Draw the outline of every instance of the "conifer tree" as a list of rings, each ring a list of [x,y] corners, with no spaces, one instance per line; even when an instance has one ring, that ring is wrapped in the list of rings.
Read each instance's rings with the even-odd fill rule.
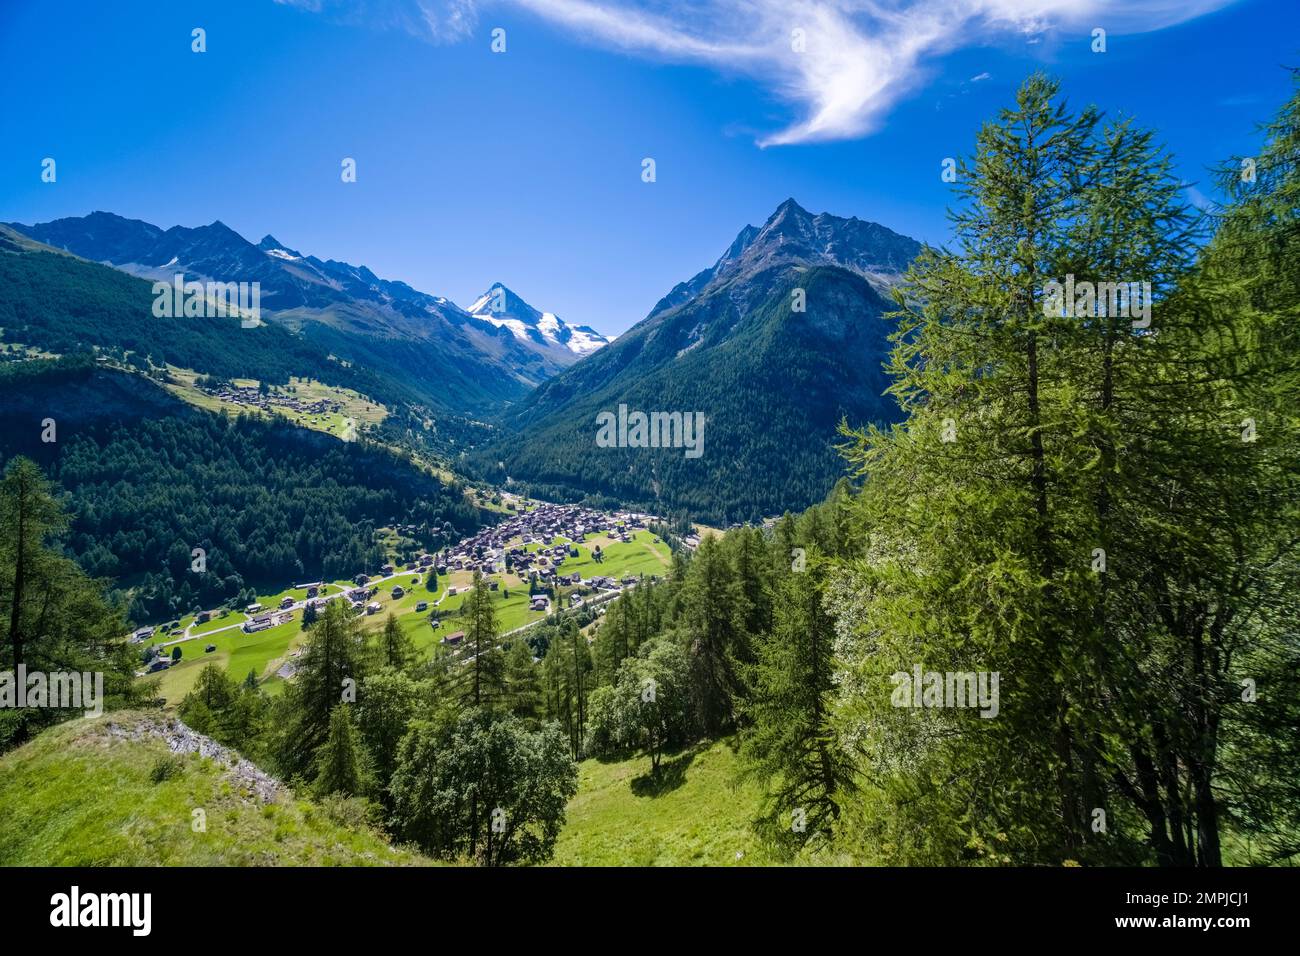
[[[377,638],[376,657],[378,665],[388,667],[398,671],[406,671],[414,665],[418,658],[418,654],[410,637],[402,628],[395,615],[390,612],[385,621],[384,627]]]
[[[389,667],[381,667],[365,676],[358,696],[355,723],[366,750],[370,756],[375,788],[382,800],[386,799],[386,789],[395,769],[399,744],[412,722],[422,715],[436,711],[438,705],[430,701],[428,683],[414,681],[408,674]]]
[[[506,696],[505,666],[504,655],[497,643],[497,627],[491,592],[483,575],[475,571],[472,588],[461,609],[466,621],[465,653],[471,655],[464,677],[460,678],[461,691],[465,705],[490,709],[501,704]]]
[[[358,622],[342,601],[329,602],[317,623],[306,635],[294,679],[287,683],[276,708],[277,737],[274,748],[277,767],[285,778],[312,779],[316,769],[315,754],[329,734],[331,715],[337,705],[345,701],[345,695],[354,694],[364,674],[365,640]]]
[[[526,725],[531,727],[536,725],[542,709],[542,692],[538,666],[533,661],[532,651],[522,634],[515,635],[505,656],[505,674],[510,713],[524,721]]]
[[[757,662],[748,669],[749,692],[741,710],[749,723],[743,733],[741,752],[743,775],[760,780],[766,791],[759,831],[779,842],[794,846],[814,839],[823,843],[831,837],[844,799],[851,797],[855,789],[853,762],[835,738],[830,711],[834,682],[833,652],[834,622],[823,607],[825,564],[814,550],[804,572],[780,575],[773,601],[775,616],[771,633],[757,643]]]
[[[1051,291],[1072,281],[1148,281],[1163,294],[1178,273],[1176,224],[1182,215],[1164,168],[1141,137],[1123,128],[1103,132],[1095,109],[1070,113],[1053,81],[1035,75],[1021,87],[1014,106],[980,129],[975,157],[958,168],[959,206],[951,213],[958,249],[925,251],[910,270],[900,303],[890,368],[907,421],[890,432],[859,433],[848,457],[867,479],[861,525],[871,530],[856,589],[870,598],[859,622],[853,665],[864,691],[853,696],[849,728],[869,721],[882,768],[899,769],[887,750],[914,751],[907,774],[880,774],[892,804],[905,808],[897,826],[914,813],[940,836],[929,849],[936,859],[961,859],[974,846],[992,856],[1057,862],[1081,856],[1088,813],[1098,805],[1102,738],[1097,628],[1098,470],[1113,482],[1117,402],[1104,396],[1106,352],[1134,352],[1148,345],[1128,318]],[[999,716],[984,720],[969,710],[935,709],[918,716],[895,708],[887,677],[920,665],[925,671],[1000,674]],[[1121,234],[1108,246],[1105,226],[1123,195],[1121,214],[1156,224],[1137,238]],[[917,794],[918,779],[956,780],[958,784]],[[1005,839],[1005,819],[1017,820],[1016,839]],[[1140,274],[1106,275],[1115,268]]]
[[[341,703],[334,707],[330,715],[328,736],[315,755],[316,770],[313,788],[317,796],[341,795],[345,797],[364,796],[370,789],[369,759],[355,727],[350,705]]]
[[[21,455],[9,461],[0,484],[0,672],[15,672],[20,664],[30,672],[80,671],[103,674],[103,706],[107,709],[138,702],[149,695],[152,686],[135,680],[136,652],[120,637],[128,629],[120,611],[107,603],[99,583],[91,579],[56,547],[54,537],[67,526],[67,518],[38,465]],[[81,710],[51,707],[17,708],[13,702],[0,709],[0,750],[23,742],[42,726],[85,713]]]
[[[684,604],[683,619],[691,644],[692,690],[695,709],[701,726],[708,735],[718,734],[733,725],[735,701],[742,689],[737,670],[737,650],[743,644],[738,623],[739,595],[734,573],[721,544],[712,536],[708,536],[701,543],[691,563],[681,593]]]

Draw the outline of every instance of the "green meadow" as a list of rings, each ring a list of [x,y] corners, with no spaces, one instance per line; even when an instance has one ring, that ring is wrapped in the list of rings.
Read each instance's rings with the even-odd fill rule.
[[[204,664],[218,662],[235,680],[242,680],[252,670],[268,693],[278,693],[283,681],[274,673],[303,638],[300,609],[293,612],[291,620],[264,631],[247,635],[240,626],[247,616],[241,607],[191,629],[193,638],[163,649],[169,655],[173,646],[182,648],[181,662],[146,679],[158,680],[158,694],[174,707],[194,685]],[[437,579],[435,592],[429,592],[427,575],[421,571],[403,572],[379,584],[379,591],[370,601],[380,604],[380,610],[363,618],[366,630],[379,630],[391,612],[419,650],[427,651],[447,633],[463,629],[458,614],[472,581],[472,572],[454,571]],[[669,548],[648,531],[639,531],[626,543],[600,535],[588,535],[586,541],[576,544],[580,557],[567,559],[560,567],[564,574],[580,573],[585,580],[598,574],[618,578],[630,575],[664,574],[671,564]],[[527,581],[508,571],[491,576],[499,582],[498,590],[492,592],[500,634],[543,619],[547,615],[531,609]],[[306,598],[306,589],[290,588],[257,596],[257,601],[272,613],[286,596],[300,602]],[[321,595],[335,594],[354,586],[352,581],[341,580],[328,583]],[[140,647],[177,641],[177,637],[161,633]],[[430,627],[430,614],[439,598],[440,628]],[[176,631],[192,626],[194,614],[181,618]],[[401,598],[392,598],[392,586],[399,585],[405,590]],[[597,544],[605,557],[598,563],[592,555]],[[414,610],[421,600],[430,605],[423,613]],[[533,542],[526,549],[536,551],[539,546]],[[204,651],[208,644],[216,645],[211,653]],[[447,594],[454,587],[459,593]]]

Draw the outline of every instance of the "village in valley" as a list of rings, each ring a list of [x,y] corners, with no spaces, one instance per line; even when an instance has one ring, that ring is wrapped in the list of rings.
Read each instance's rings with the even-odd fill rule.
[[[319,614],[329,601],[345,600],[369,630],[378,630],[391,613],[421,653],[458,653],[465,636],[458,615],[476,574],[483,574],[493,599],[499,635],[504,640],[566,610],[593,619],[604,613],[603,604],[644,580],[659,580],[671,566],[671,546],[651,528],[663,521],[654,515],[632,511],[606,512],[578,505],[537,502],[502,493],[502,506],[510,516],[439,552],[402,547],[407,541],[394,531],[389,539],[389,561],[380,567],[360,570],[351,580],[301,582],[246,606],[204,610],[169,622],[137,629],[130,639],[140,647],[142,666],[137,676],[159,679],[159,696],[174,706],[193,687],[204,664],[216,660],[237,681],[251,673],[267,692],[275,695],[294,675],[304,633],[303,616]],[[693,536],[683,546],[696,544]]]

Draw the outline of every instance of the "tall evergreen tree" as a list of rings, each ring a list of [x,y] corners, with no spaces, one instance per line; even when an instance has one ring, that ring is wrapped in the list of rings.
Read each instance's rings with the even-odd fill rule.
[[[497,626],[492,597],[487,581],[481,572],[475,571],[472,587],[462,606],[462,614],[466,621],[465,654],[469,655],[465,673],[460,679],[465,706],[491,708],[501,705],[506,695],[505,658],[498,642]]]
[[[890,803],[914,815],[938,833],[966,836],[929,847],[935,859],[961,859],[971,852],[1053,861],[1080,857],[1091,810],[1099,806],[1101,715],[1097,603],[1099,483],[1114,483],[1119,403],[1106,395],[1106,357],[1142,351],[1161,336],[1138,334],[1129,315],[1051,290],[1086,281],[1147,282],[1161,296],[1178,274],[1181,210],[1163,164],[1143,137],[1124,127],[1102,132],[1096,110],[1068,111],[1054,82],[1037,75],[1022,85],[1014,106],[979,132],[975,157],[960,166],[957,189],[962,202],[951,215],[959,250],[928,250],[912,265],[900,304],[890,368],[907,421],[890,432],[859,433],[849,456],[867,478],[862,524],[870,530],[868,557],[859,566],[858,590],[870,595],[855,638],[850,729],[872,723],[876,761],[900,775],[880,774]],[[998,672],[1002,704],[995,720],[932,709],[920,723],[897,711],[884,678],[917,666],[946,673]],[[1141,236],[1108,233],[1105,224],[1114,215],[1133,217]],[[963,782],[915,798],[921,776]],[[1008,818],[1018,822],[1015,837],[994,848]],[[886,751],[907,748],[918,756],[901,766]]]
[[[370,789],[369,760],[354,723],[350,705],[341,702],[331,711],[328,736],[315,755],[316,771],[313,786],[314,792],[320,796],[339,794],[345,797],[364,796]]]
[[[701,543],[690,565],[682,591],[684,606],[683,618],[691,643],[693,699],[700,724],[706,733],[713,735],[731,727],[734,721],[734,702],[743,689],[737,671],[736,652],[742,641],[737,615],[739,608],[739,593],[734,574],[722,546],[714,536],[708,536]]]
[[[402,628],[395,615],[390,612],[386,618],[384,626],[377,639],[376,652],[376,660],[379,666],[385,666],[398,671],[405,671],[414,665],[418,658],[418,654],[410,637]]]
[[[33,461],[21,457],[10,460],[0,484],[0,672],[15,671],[23,664],[29,672],[86,672],[103,675],[103,708],[108,709],[141,701],[149,692],[149,685],[135,682],[136,654],[122,637],[127,628],[121,612],[107,603],[101,586],[55,548],[55,537],[68,522],[46,479]],[[12,702],[0,709],[0,750],[23,742],[42,726],[82,714],[84,709],[18,707]]]
[[[1151,466],[1156,488],[1178,520],[1147,519],[1148,596],[1139,604],[1157,637],[1135,655],[1142,673],[1160,693],[1151,695],[1138,743],[1150,762],[1129,771],[1124,790],[1146,817],[1162,862],[1218,866],[1223,855],[1220,829],[1228,819],[1240,833],[1263,836],[1264,860],[1295,855],[1294,813],[1279,808],[1295,804],[1300,754],[1294,717],[1300,710],[1300,691],[1283,660],[1294,661],[1297,569],[1300,429],[1294,410],[1300,402],[1300,202],[1300,94],[1295,92],[1264,131],[1267,138],[1257,158],[1229,162],[1219,181],[1228,202],[1215,217],[1215,234],[1192,278],[1170,304],[1187,346],[1175,353],[1181,373],[1164,392],[1170,424],[1160,459]]]
[[[540,717],[542,706],[542,692],[538,666],[533,661],[532,649],[521,634],[515,635],[505,656],[505,674],[510,713],[524,721],[527,726],[534,726]]]
[[[358,622],[342,601],[329,602],[317,623],[306,635],[294,680],[287,683],[276,709],[277,738],[274,746],[276,766],[284,777],[311,780],[316,771],[315,754],[329,734],[332,713],[350,691],[354,693],[364,675],[365,641]]]
[[[8,607],[6,634],[10,661],[15,669],[28,661],[31,651],[29,646],[50,636],[41,633],[34,618],[40,607],[39,595],[44,591],[56,557],[45,548],[47,539],[67,527],[67,520],[54,498],[49,484],[37,465],[29,459],[18,456],[7,467],[0,488],[0,541],[3,545],[7,568],[3,598]]]
[[[742,709],[748,725],[743,733],[741,752],[744,775],[760,780],[766,791],[759,829],[777,842],[796,845],[812,840],[828,841],[840,816],[840,803],[855,792],[853,763],[836,738],[829,714],[834,685],[833,648],[834,621],[823,608],[825,564],[814,551],[804,572],[780,575],[773,599],[775,619],[771,633],[757,644],[757,661],[749,670],[749,693]]]
[[[382,801],[387,798],[386,789],[395,769],[399,744],[412,722],[435,709],[428,696],[429,689],[426,683],[418,683],[405,673],[385,666],[366,674],[359,691],[355,724],[371,760],[375,789]]]

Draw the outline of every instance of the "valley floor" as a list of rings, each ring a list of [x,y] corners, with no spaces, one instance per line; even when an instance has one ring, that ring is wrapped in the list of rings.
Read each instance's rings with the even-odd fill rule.
[[[166,655],[179,646],[183,655],[175,665],[146,678],[159,680],[158,695],[175,706],[194,685],[205,663],[221,664],[234,679],[241,680],[252,670],[268,693],[278,693],[283,679],[278,673],[304,639],[301,621],[307,591],[291,588],[272,594],[260,595],[257,601],[271,612],[286,598],[295,601],[284,622],[251,635],[241,628],[250,615],[234,610],[197,625],[193,614],[180,619],[170,631],[162,630],[138,647],[158,646]],[[456,616],[472,581],[472,572],[457,570],[438,578],[435,592],[428,591],[425,571],[397,571],[370,581],[380,589],[373,599],[380,609],[364,618],[366,629],[379,629],[391,612],[419,650],[426,653],[443,635],[461,629]],[[632,575],[663,575],[671,565],[669,546],[649,531],[639,530],[625,543],[600,534],[588,534],[585,541],[574,543],[581,554],[563,564],[565,574],[581,573],[586,580],[597,574],[617,578]],[[488,575],[500,583],[493,595],[499,633],[503,636],[546,619],[549,612],[530,610],[528,581],[511,572]],[[344,591],[355,586],[352,581],[328,582],[322,595],[328,599],[341,599]],[[442,619],[440,629],[431,628],[428,611],[436,609]],[[402,597],[393,597],[391,587],[400,583],[405,589]],[[604,559],[595,562],[592,551],[599,545]],[[427,605],[426,611],[415,611],[420,602]],[[529,544],[526,550],[535,551],[537,544]]]

